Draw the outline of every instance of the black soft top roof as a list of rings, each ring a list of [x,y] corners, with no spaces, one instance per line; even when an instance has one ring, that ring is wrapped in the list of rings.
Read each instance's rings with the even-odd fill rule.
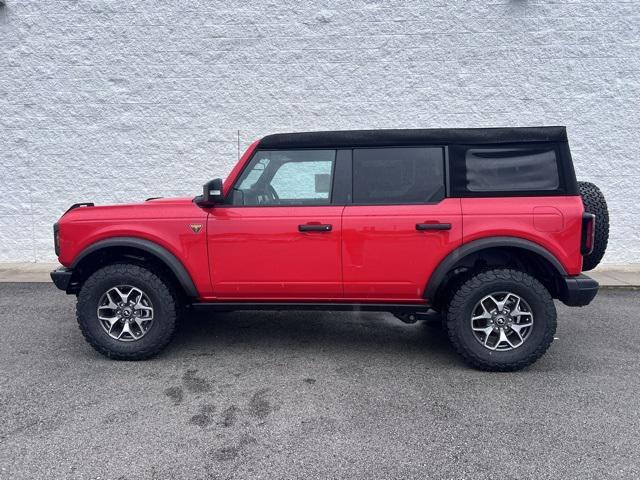
[[[492,144],[530,142],[567,142],[566,128],[562,126],[542,127],[481,128],[417,129],[397,129],[306,132],[274,134],[263,137],[258,147],[271,149],[294,148],[318,148],[422,145],[437,144]]]

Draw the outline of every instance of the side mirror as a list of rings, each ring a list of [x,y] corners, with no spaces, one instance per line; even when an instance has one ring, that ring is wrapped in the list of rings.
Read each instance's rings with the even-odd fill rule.
[[[216,204],[220,204],[224,202],[223,187],[223,183],[222,179],[218,178],[210,181],[204,184],[203,188],[203,192],[202,196],[196,196],[195,203],[202,207],[212,207]]]

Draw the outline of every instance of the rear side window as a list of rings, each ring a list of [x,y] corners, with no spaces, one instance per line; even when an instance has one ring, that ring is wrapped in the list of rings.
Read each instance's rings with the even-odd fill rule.
[[[451,148],[453,191],[466,196],[488,196],[492,194],[539,195],[552,194],[562,191],[562,184],[558,166],[558,156],[556,146],[543,144],[527,146],[455,146]]]
[[[444,198],[445,191],[444,184],[444,161],[442,148],[427,148],[401,147],[397,148],[353,149],[353,204],[413,204],[438,202]]]

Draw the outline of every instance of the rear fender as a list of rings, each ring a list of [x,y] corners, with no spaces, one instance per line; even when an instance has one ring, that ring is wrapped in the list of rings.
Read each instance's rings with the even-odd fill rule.
[[[567,276],[567,272],[561,263],[553,254],[543,247],[533,242],[515,237],[491,237],[477,240],[464,244],[452,252],[440,263],[431,276],[426,286],[424,293],[424,298],[432,302],[441,286],[446,279],[449,272],[462,260],[466,257],[474,253],[492,248],[507,247],[518,248],[533,252],[549,262],[559,276]]]

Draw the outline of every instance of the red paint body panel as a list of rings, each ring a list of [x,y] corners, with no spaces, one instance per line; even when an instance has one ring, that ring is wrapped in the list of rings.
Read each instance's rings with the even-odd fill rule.
[[[551,197],[511,197],[489,198],[462,198],[464,244],[482,238],[496,236],[513,236],[531,241],[545,248],[555,256],[570,275],[578,275],[582,267],[582,257],[580,253],[581,221],[584,208],[580,196],[553,196]],[[540,225],[555,231],[541,231]]]
[[[335,300],[343,297],[340,247],[341,243],[341,222],[342,206],[276,207],[244,207],[222,206],[211,209],[208,224],[208,236],[211,275],[215,297],[219,299],[259,299],[282,300],[287,298],[316,300],[321,299]],[[298,232],[298,226],[310,223],[333,225],[329,232]]]
[[[69,266],[78,255],[87,247],[101,240],[116,237],[135,237],[152,241],[163,247],[179,259],[187,270],[201,296],[211,295],[211,284],[208,271],[208,260],[204,228],[197,234],[188,226],[192,223],[206,224],[207,212],[195,205],[190,197],[176,199],[162,199],[131,205],[83,207],[72,210],[62,217],[59,222],[61,246],[59,260],[62,265]]]
[[[548,206],[538,206],[533,208],[533,223],[536,230],[540,232],[561,232],[564,228],[564,216],[561,211],[554,207]]]
[[[257,147],[260,141],[261,140],[256,140],[250,145],[238,161],[227,177],[223,183],[223,194],[226,196],[230,187],[234,184],[236,179],[240,175],[246,164],[251,158]]]
[[[443,258],[462,243],[462,220],[460,199],[450,198],[433,205],[346,206],[343,217],[343,242],[342,247],[344,270],[344,291],[346,297],[365,300],[382,299],[389,301],[423,301],[423,292],[430,275]],[[416,223],[451,223],[451,230],[429,231],[416,231]]]

